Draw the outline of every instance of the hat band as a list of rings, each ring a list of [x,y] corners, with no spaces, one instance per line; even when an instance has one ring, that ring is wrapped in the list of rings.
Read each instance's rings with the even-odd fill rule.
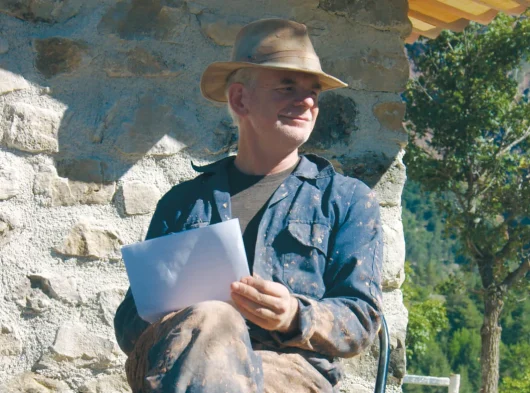
[[[320,71],[321,69],[319,58],[305,51],[292,50],[283,51],[275,52],[270,54],[254,55],[250,55],[245,59],[239,61],[245,61],[257,64],[262,64],[268,62],[272,60],[284,59],[288,58],[295,59],[295,61],[288,61],[286,62],[295,65],[302,65],[306,67],[313,68]]]

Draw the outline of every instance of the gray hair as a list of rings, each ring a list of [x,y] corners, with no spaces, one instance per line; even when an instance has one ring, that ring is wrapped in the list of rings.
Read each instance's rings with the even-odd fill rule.
[[[227,109],[230,116],[234,125],[238,127],[239,125],[239,119],[236,113],[232,109],[228,100],[228,92],[231,85],[235,83],[240,83],[248,88],[252,88],[255,84],[257,77],[257,69],[249,68],[240,68],[235,71],[228,77],[227,82],[225,89],[225,96],[227,99]]]

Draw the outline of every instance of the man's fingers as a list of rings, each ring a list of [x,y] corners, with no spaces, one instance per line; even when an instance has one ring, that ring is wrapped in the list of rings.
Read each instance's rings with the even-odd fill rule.
[[[276,323],[278,318],[275,313],[268,309],[260,305],[255,303],[248,299],[236,293],[232,293],[232,298],[238,309],[246,318],[258,325],[262,327],[268,326],[272,323]]]
[[[238,283],[233,283],[231,287],[233,292],[252,301],[253,302],[266,307],[272,310],[276,313],[280,313],[285,312],[284,307],[282,307],[281,298],[272,296],[260,292],[255,288],[242,282]]]
[[[277,297],[281,297],[285,295],[286,288],[282,285],[269,280],[265,280],[261,278],[248,276],[249,277],[245,277],[240,281],[252,287],[257,289],[259,292]]]

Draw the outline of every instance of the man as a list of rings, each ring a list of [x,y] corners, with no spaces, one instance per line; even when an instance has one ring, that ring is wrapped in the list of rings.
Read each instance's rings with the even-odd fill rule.
[[[117,311],[115,325],[118,342],[128,356],[126,371],[133,392],[226,392],[315,393],[336,391],[343,372],[335,358],[354,356],[368,346],[379,328],[382,298],[380,281],[382,241],[378,204],[373,192],[360,181],[337,174],[329,162],[314,155],[299,156],[298,149],[311,135],[318,113],[318,97],[321,91],[346,86],[343,82],[323,72],[304,25],[282,19],[267,19],[248,24],[238,33],[231,61],[212,63],[202,75],[201,90],[205,97],[216,102],[226,102],[239,130],[238,154],[198,169],[203,174],[192,180],[175,186],[159,202],[148,231],[147,239],[239,217],[251,275],[231,284],[232,303],[205,302],[177,311],[150,325],[139,318],[130,289]]]

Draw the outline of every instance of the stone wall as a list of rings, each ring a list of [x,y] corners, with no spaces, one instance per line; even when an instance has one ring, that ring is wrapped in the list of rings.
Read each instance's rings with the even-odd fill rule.
[[[128,392],[123,372],[124,355],[117,349],[112,326],[113,314],[128,285],[119,247],[142,240],[157,199],[174,184],[195,176],[189,162],[206,163],[234,152],[237,135],[225,110],[204,100],[199,93],[199,76],[210,61],[228,59],[235,35],[242,25],[262,17],[286,17],[307,24],[325,70],[350,83],[350,88],[322,95],[321,115],[313,136],[304,149],[330,158],[341,172],[361,178],[376,189],[381,200],[386,248],[384,266],[385,309],[390,328],[393,351],[389,392],[397,392],[404,373],[404,339],[407,315],[399,288],[403,280],[404,247],[400,200],[406,172],[401,160],[407,137],[400,124],[405,109],[398,96],[408,79],[408,65],[403,50],[403,39],[409,32],[406,0],[198,0],[127,0],[121,1],[43,0],[0,0],[0,378],[1,392]],[[365,355],[345,361],[349,375],[343,386],[343,392],[370,392],[375,381],[377,343]]]

